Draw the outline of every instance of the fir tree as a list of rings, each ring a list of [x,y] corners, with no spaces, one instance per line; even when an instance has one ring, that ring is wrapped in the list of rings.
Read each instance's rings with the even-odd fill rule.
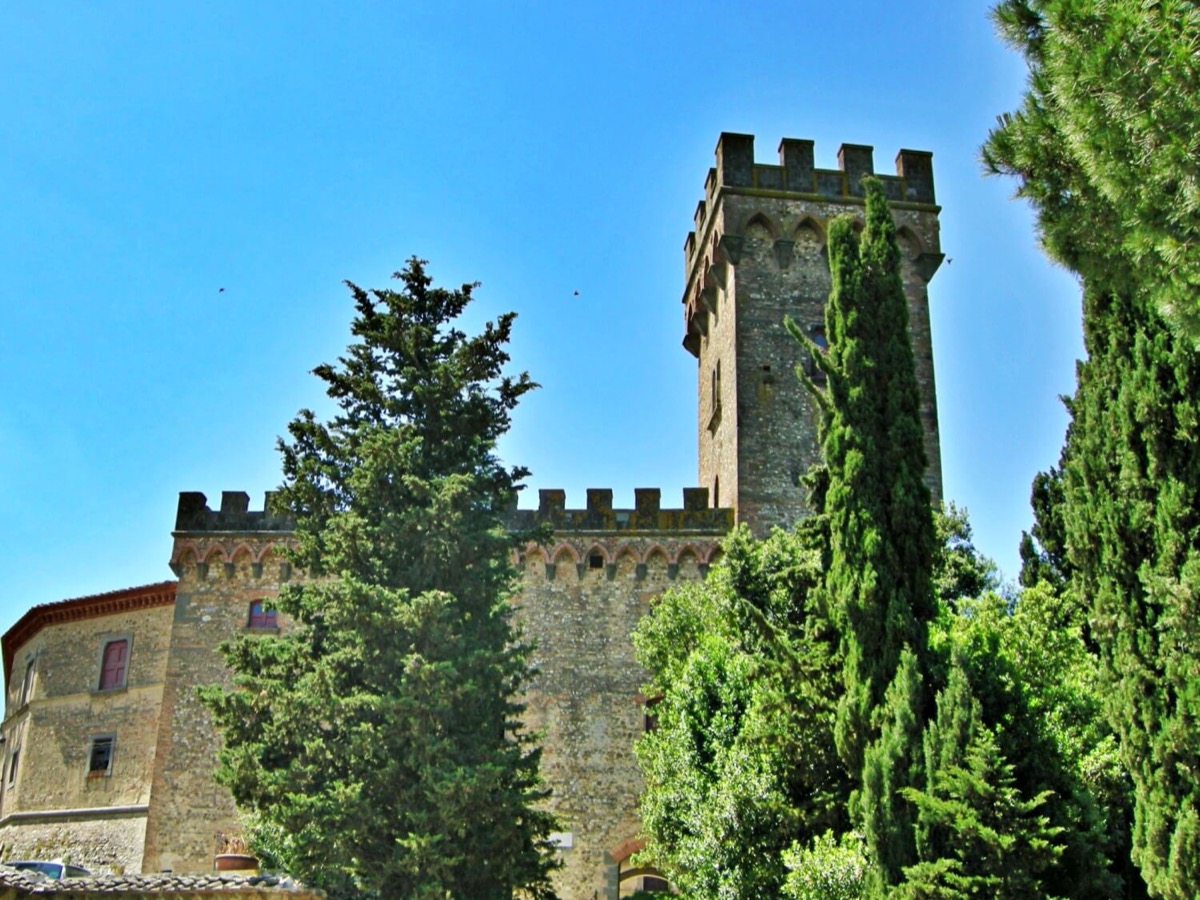
[[[898,881],[902,867],[915,861],[908,804],[896,791],[913,785],[907,775],[919,769],[919,734],[927,703],[923,683],[927,662],[926,626],[934,611],[932,573],[936,540],[930,494],[924,480],[927,464],[894,221],[878,180],[866,177],[866,221],[860,241],[848,218],[831,222],[828,246],[833,287],[824,316],[828,350],[825,354],[789,322],[794,337],[806,344],[826,376],[827,388],[820,389],[799,370],[822,409],[821,438],[826,471],[820,509],[827,522],[830,548],[825,584],[832,615],[841,635],[844,694],[837,711],[836,736],[838,750],[850,771],[862,773],[859,810],[878,888]]]
[[[548,897],[550,817],[536,807],[544,795],[538,776],[539,753],[520,728],[517,695],[529,677],[528,650],[514,630],[506,600],[516,581],[508,559],[515,539],[503,529],[498,514],[512,503],[525,470],[502,467],[494,449],[519,398],[534,386],[527,375],[504,376],[512,314],[504,315],[471,338],[452,325],[472,298],[472,284],[453,291],[433,286],[422,261],[413,258],[398,277],[401,289],[365,290],[350,284],[357,312],[347,355],[315,370],[339,410],[327,423],[305,409],[289,426],[290,440],[280,442],[285,480],[280,496],[296,519],[294,564],[309,577],[282,590],[277,608],[295,623],[278,636],[242,638],[224,648],[235,689],[208,688],[203,693],[225,738],[217,775],[249,817],[252,841],[267,858],[339,897],[509,898],[517,890]]]

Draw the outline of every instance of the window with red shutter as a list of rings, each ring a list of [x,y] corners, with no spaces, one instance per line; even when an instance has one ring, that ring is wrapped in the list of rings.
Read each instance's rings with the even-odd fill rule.
[[[107,642],[104,647],[99,689],[102,690],[119,688],[125,686],[127,668],[129,643],[128,639],[119,639]]]
[[[275,610],[268,608],[262,600],[255,600],[250,603],[249,614],[248,627],[253,628],[273,628],[277,627],[277,620]]]

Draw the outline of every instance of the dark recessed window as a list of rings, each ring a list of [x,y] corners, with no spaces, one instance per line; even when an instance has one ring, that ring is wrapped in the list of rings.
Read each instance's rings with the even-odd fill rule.
[[[31,695],[34,673],[35,659],[31,658],[27,661],[24,673],[19,700],[19,705],[25,705],[29,700]]]
[[[266,606],[264,600],[255,600],[250,603],[249,611],[248,628],[277,628],[277,620],[276,611]]]
[[[99,685],[99,689],[103,690],[119,688],[124,686],[126,682],[129,653],[129,639],[124,638],[109,641],[104,645]]]
[[[8,777],[8,783],[10,786],[14,784],[17,772],[20,749],[19,747],[15,747],[12,752],[10,759],[10,763]]]
[[[598,553],[591,553],[588,560],[590,569],[600,569],[604,567],[604,556]]]
[[[110,775],[112,766],[115,740],[112,736],[92,737],[89,752],[88,777],[102,777]]]
[[[660,697],[654,697],[644,700],[644,732],[650,732],[656,730],[658,726],[657,716],[655,712],[655,708],[662,698]]]
[[[642,890],[648,892],[670,892],[669,884],[667,880],[656,876],[644,876],[642,882]]]

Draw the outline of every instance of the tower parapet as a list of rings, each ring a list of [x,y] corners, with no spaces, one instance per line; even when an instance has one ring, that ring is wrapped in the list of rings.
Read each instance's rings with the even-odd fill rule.
[[[842,143],[836,170],[816,168],[813,141],[788,138],[779,143],[779,164],[755,163],[753,135],[722,133],[716,145],[716,166],[710,168],[685,246],[684,347],[698,359],[698,430],[700,483],[709,487],[714,506],[727,505],[761,537],[774,525],[787,526],[808,512],[800,478],[819,457],[814,403],[792,373],[798,365],[813,372],[813,362],[782,326],[788,316],[820,345],[824,339],[824,309],[831,286],[825,247],[829,221],[840,214],[863,219],[865,200],[862,176],[875,173],[872,146]],[[896,156],[896,174],[877,175],[890,202],[900,244],[904,287],[909,307],[909,328],[920,390],[928,467],[926,480],[935,498],[941,497],[941,474],[927,286],[942,260],[931,153],[905,149]]]
[[[201,492],[180,492],[174,532],[287,532],[294,529],[294,521],[280,504],[275,491],[266,492],[263,510],[249,510],[249,495],[241,491],[223,491],[220,508],[216,511],[209,508],[206,495]]]

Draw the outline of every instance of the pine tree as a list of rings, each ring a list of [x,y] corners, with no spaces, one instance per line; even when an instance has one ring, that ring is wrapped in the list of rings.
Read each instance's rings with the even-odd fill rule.
[[[919,756],[919,732],[928,702],[922,680],[927,664],[926,626],[934,612],[932,573],[936,540],[930,494],[924,480],[927,463],[894,221],[878,180],[866,177],[866,221],[860,241],[850,220],[839,219],[830,224],[828,247],[833,288],[826,308],[825,327],[829,351],[823,353],[790,322],[792,334],[807,346],[827,378],[823,390],[799,371],[822,409],[821,438],[826,473],[818,500],[829,531],[830,549],[825,585],[831,612],[841,635],[844,694],[838,709],[836,733],[837,748],[850,772],[861,772],[860,811],[878,886],[897,883],[903,866],[915,861],[908,804],[896,791],[913,785],[907,778]],[[904,677],[898,679],[905,656]]]
[[[1044,150],[1043,164],[1052,159],[1067,160],[1090,194],[1104,201],[1117,228],[1105,235],[1130,263],[1136,278],[1161,315],[1194,339],[1200,338],[1200,159],[1197,149],[1197,117],[1200,112],[1200,10],[1192,0],[1109,0],[1081,3],[1070,0],[1002,0],[995,13],[1002,35],[1028,58],[1031,70],[1030,91],[1023,109],[1008,121],[1026,125],[1046,116],[1054,121],[1057,142]],[[1024,169],[1030,183],[1043,180],[1044,170]],[[1087,234],[1078,234],[1071,241],[1087,242]],[[991,159],[1004,164],[1004,152]]]
[[[296,518],[294,564],[309,577],[283,589],[277,608],[295,623],[278,636],[242,638],[224,648],[235,689],[207,688],[203,693],[225,738],[217,779],[231,788],[260,854],[339,897],[510,898],[517,889],[547,897],[551,852],[545,841],[553,820],[536,805],[545,796],[538,777],[539,753],[519,725],[522,708],[515,698],[529,678],[528,650],[513,628],[506,599],[516,584],[509,557],[515,539],[503,529],[498,514],[513,503],[524,469],[505,469],[494,454],[518,399],[534,386],[525,373],[515,378],[503,375],[513,314],[506,314],[471,338],[453,325],[472,298],[472,284],[453,291],[434,286],[416,258],[397,276],[401,289],[364,290],[352,284],[355,341],[340,360],[314,369],[339,411],[326,423],[306,409],[289,425],[290,440],[280,442],[285,482],[280,497]]]

